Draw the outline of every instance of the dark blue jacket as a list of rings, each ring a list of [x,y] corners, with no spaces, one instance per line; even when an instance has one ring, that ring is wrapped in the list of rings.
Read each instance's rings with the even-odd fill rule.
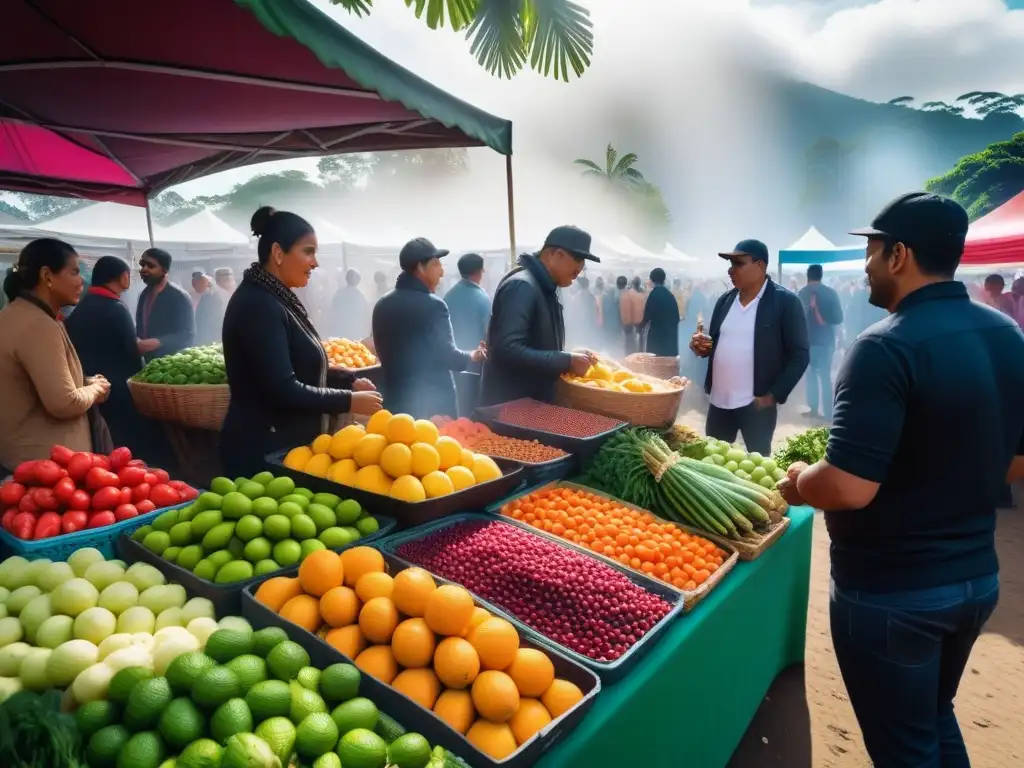
[[[491,302],[485,291],[477,284],[467,279],[461,279],[444,295],[444,301],[448,308],[456,344],[461,349],[474,349],[485,339],[491,312]]]
[[[149,360],[174,354],[194,345],[196,333],[194,310],[192,300],[188,293],[175,284],[168,282],[153,300],[151,309],[146,310],[154,289],[148,286],[141,292],[136,309],[136,328],[140,339],[156,338],[161,341],[161,346],[144,357]]]
[[[808,284],[801,288],[798,295],[805,308],[805,318],[808,330],[808,338],[810,346],[818,346],[835,347],[835,328],[843,322],[844,316],[842,305],[837,292],[831,288],[818,282]],[[817,296],[817,314],[810,304],[812,296]]]
[[[655,285],[648,295],[645,305],[643,322],[646,328],[646,351],[656,356],[671,357],[678,356],[678,334],[680,318],[676,299],[664,285]]]
[[[223,343],[227,377],[231,392],[230,404],[221,432],[220,450],[225,472],[230,476],[250,476],[261,469],[263,457],[268,453],[308,443],[326,428],[326,416],[350,411],[352,376],[328,367],[326,354],[317,335],[307,330],[271,291],[252,281],[243,280],[229,301],[225,313]]]
[[[803,375],[809,363],[809,348],[806,322],[802,303],[796,295],[776,284],[769,277],[756,311],[754,362],[754,396],[758,397],[771,393],[778,403],[784,403]],[[718,298],[713,311],[708,332],[714,342],[708,361],[705,390],[709,395],[712,388],[714,354],[718,343],[722,324],[738,294],[738,290],[733,288]]]
[[[407,413],[417,418],[429,418],[435,415],[457,416],[457,398],[452,372],[466,371],[470,364],[470,353],[457,349],[447,306],[444,301],[429,290],[419,278],[409,273],[404,273],[397,278],[395,289],[378,300],[372,313],[372,329],[375,348],[382,367],[382,391],[385,407],[393,413]]]

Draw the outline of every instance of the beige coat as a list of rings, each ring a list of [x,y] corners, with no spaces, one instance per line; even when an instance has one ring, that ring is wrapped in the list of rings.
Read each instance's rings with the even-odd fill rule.
[[[54,444],[64,445],[74,451],[92,451],[87,412],[96,397],[84,384],[82,365],[62,323],[56,321],[42,308],[20,297],[0,311],[0,445],[0,464],[12,470],[22,461],[47,458]]]

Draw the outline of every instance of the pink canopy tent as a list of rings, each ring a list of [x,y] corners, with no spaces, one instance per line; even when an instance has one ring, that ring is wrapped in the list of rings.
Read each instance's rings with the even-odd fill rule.
[[[989,265],[1019,263],[1024,262],[1024,191],[1010,200],[971,224],[969,230],[961,265]]]
[[[511,125],[447,94],[382,56],[305,0],[5,0],[0,28],[0,188],[141,206],[162,189],[212,173],[265,161],[351,152],[472,146],[487,146],[505,155],[510,175]],[[511,175],[507,182],[511,226]]]

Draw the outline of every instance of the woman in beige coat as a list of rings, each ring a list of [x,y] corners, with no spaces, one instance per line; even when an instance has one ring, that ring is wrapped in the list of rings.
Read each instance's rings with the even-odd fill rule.
[[[61,444],[75,451],[93,451],[88,413],[90,408],[106,398],[111,385],[102,377],[85,378],[77,354],[65,331],[60,308],[77,304],[83,289],[77,254],[71,246],[59,240],[46,238],[32,241],[21,251],[17,265],[4,281],[3,289],[10,303],[0,312],[0,464],[11,471],[23,461],[47,458],[53,445]]]

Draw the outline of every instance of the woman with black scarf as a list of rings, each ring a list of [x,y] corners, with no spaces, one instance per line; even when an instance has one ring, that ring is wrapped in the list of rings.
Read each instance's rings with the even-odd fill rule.
[[[296,214],[264,207],[256,211],[251,220],[252,233],[258,237],[258,261],[245,271],[242,281],[228,303],[223,324],[223,347],[231,399],[221,433],[220,452],[225,473],[232,477],[249,476],[261,470],[265,454],[307,443],[328,430],[331,416],[343,413],[371,415],[382,408],[382,399],[372,383],[330,367],[319,336],[293,289],[305,287],[316,266],[317,238],[311,225]]]

